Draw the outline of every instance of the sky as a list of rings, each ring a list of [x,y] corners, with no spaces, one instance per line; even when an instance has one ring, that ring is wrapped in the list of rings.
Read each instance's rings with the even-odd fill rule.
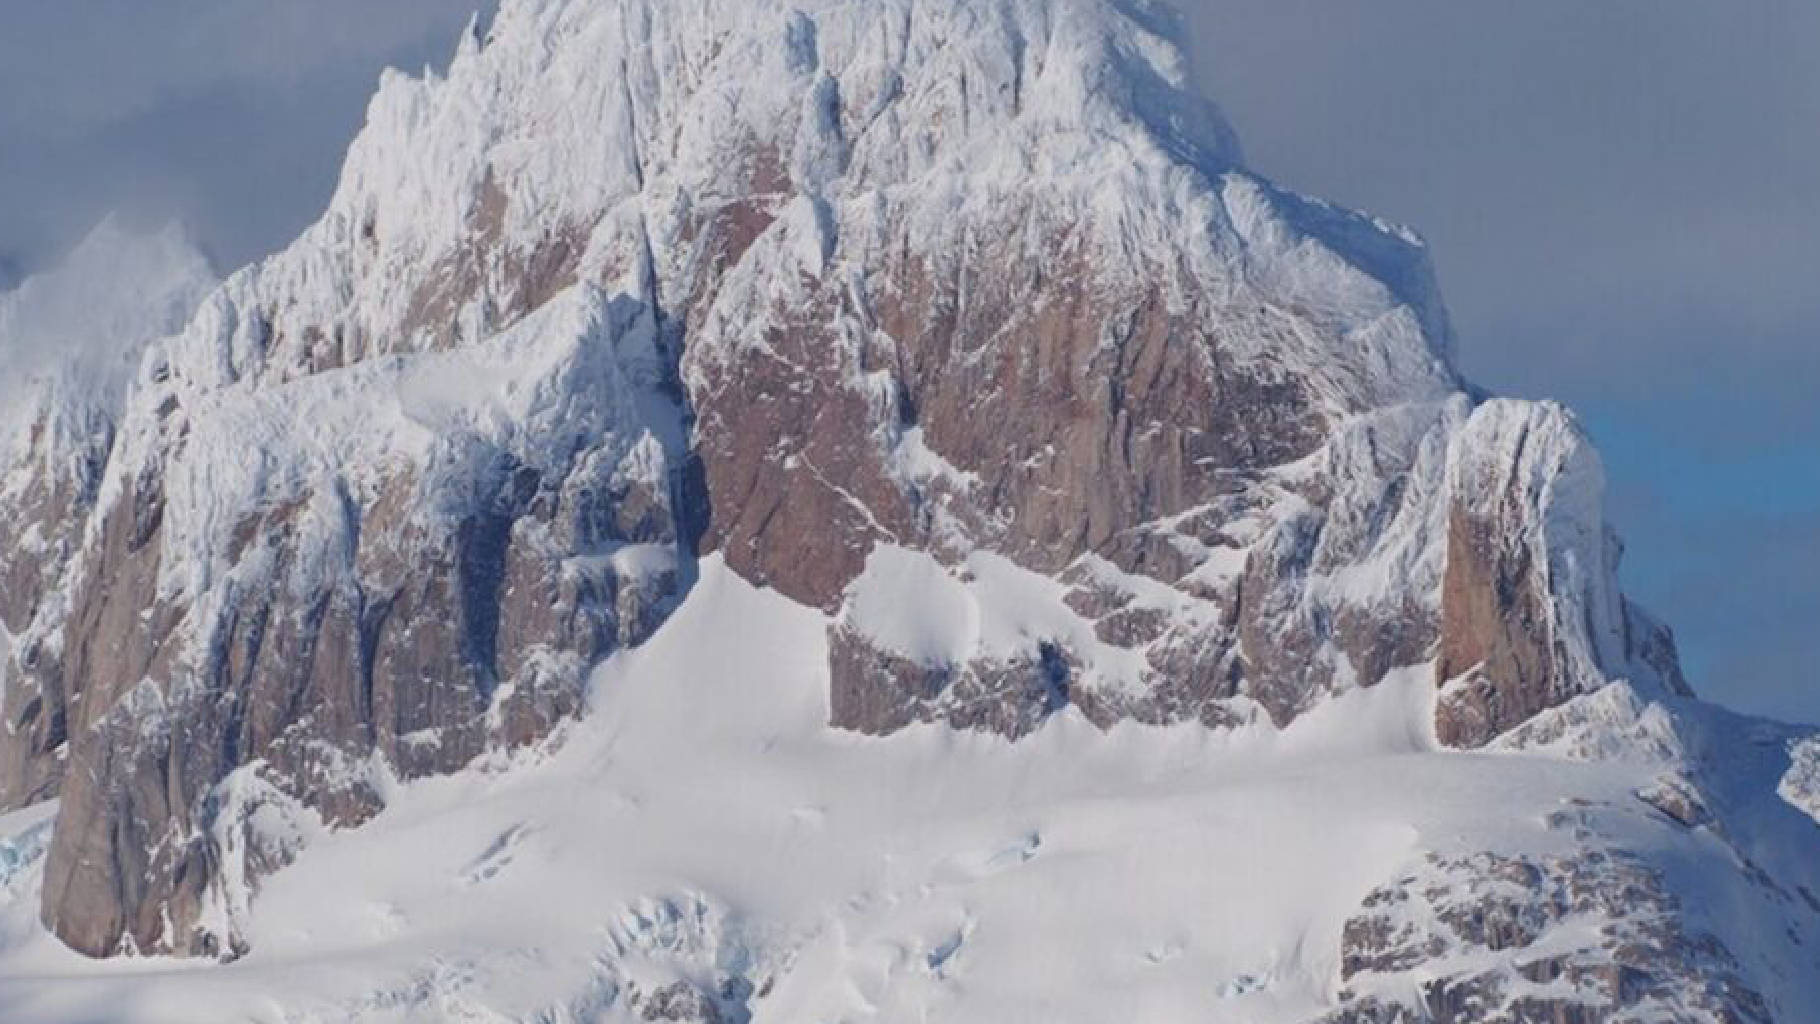
[[[1702,693],[1738,708],[1820,723],[1820,59],[1820,7],[1809,0],[1548,0],[1493,4],[1431,0],[1188,0],[1198,77],[1237,128],[1250,166],[1285,185],[1408,224],[1428,240],[1455,326],[1464,372],[1495,393],[1562,400],[1577,411],[1606,458],[1610,516],[1629,545],[1622,577],[1631,593],[1675,627],[1691,679]]]
[[[181,215],[220,267],[229,270],[282,245],[325,208],[340,164],[384,66],[420,70],[426,62],[444,63],[475,5],[473,0],[7,0],[0,4],[0,281],[51,263],[105,213],[120,209],[145,222]]]
[[[1468,376],[1497,393],[1561,399],[1577,410],[1607,458],[1611,516],[1630,545],[1623,577],[1631,593],[1676,627],[1691,677],[1702,693],[1743,710],[1820,723],[1820,59],[1820,5],[1808,0],[1538,0],[1498,5],[1426,0],[1181,0],[1192,27],[1196,76],[1238,129],[1251,165],[1277,182],[1408,224],[1431,242]],[[180,215],[223,270],[282,246],[326,204],[339,163],[383,66],[417,69],[450,53],[473,0],[9,0],[0,7],[0,283],[50,263],[109,209],[149,223]]]

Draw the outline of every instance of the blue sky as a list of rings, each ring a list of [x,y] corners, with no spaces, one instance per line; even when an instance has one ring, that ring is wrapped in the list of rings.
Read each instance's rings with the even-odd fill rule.
[[[1820,5],[1807,0],[1539,0],[1497,5],[1427,0],[1182,0],[1194,28],[1198,75],[1238,129],[1252,165],[1283,184],[1405,222],[1431,240],[1469,376],[1499,393],[1560,398],[1577,409],[1607,456],[1612,516],[1631,546],[1624,575],[1631,591],[1675,626],[1696,686],[1723,703],[1784,717],[1820,722],[1820,59]],[[444,57],[474,4],[451,0],[10,0],[0,8],[0,279],[42,265],[110,208],[188,219],[218,262],[230,268],[284,243],[320,209],[382,65],[418,66]]]

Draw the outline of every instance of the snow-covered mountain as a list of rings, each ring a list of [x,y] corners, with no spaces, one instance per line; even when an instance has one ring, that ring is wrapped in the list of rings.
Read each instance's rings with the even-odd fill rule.
[[[144,238],[110,220],[102,223],[69,254],[59,270],[29,279],[0,299],[0,523],[6,524],[0,549],[0,658],[5,659],[4,739],[0,739],[0,802],[16,805],[53,797],[60,783],[68,734],[60,675],[49,670],[61,653],[71,593],[85,549],[84,532],[110,463],[135,369],[153,340],[180,328],[217,283],[206,262],[177,228]]]
[[[1185,88],[1171,10],[1130,0],[506,0],[493,26],[467,32],[446,77],[385,77],[326,214],[289,248],[212,288],[175,235],[145,244],[104,229],[57,276],[28,281],[0,304],[0,357],[47,370],[5,391],[0,617],[5,679],[0,841],[0,1005],[43,1020],[1050,1020],[1413,1021],[1794,1020],[1820,1001],[1817,740],[1698,704],[1680,674],[1669,632],[1621,595],[1597,456],[1561,407],[1484,398],[1460,381],[1422,244],[1407,232],[1282,190],[1248,172],[1220,115]]]

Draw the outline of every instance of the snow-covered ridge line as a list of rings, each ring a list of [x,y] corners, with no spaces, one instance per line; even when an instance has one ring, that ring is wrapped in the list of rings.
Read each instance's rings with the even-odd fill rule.
[[[216,282],[207,262],[177,226],[141,236],[110,217],[100,224],[54,268],[29,278],[0,297],[0,535],[0,703],[7,731],[0,741],[0,805],[17,805],[55,794],[66,742],[59,686],[26,667],[56,662],[62,655],[71,590],[80,576],[85,529],[112,461],[131,390],[155,341],[184,327]]]
[[[245,920],[253,952],[231,965],[86,963],[38,933],[0,951],[0,1002],[28,1007],[27,1020],[91,1016],[117,1024],[165,1024],[283,1012],[296,1019],[398,1024],[474,1017],[510,1021],[641,1021],[654,1003],[693,1024],[935,1016],[961,1024],[1041,1015],[1057,1022],[1105,1022],[1141,1008],[1146,1020],[1240,1024],[1360,1023],[1410,997],[1468,994],[1492,1007],[1531,997],[1611,1017],[1630,1005],[1597,980],[1621,969],[1642,1005],[1678,1022],[1727,1021],[1720,1008],[1758,1006],[1791,1021],[1814,994],[1812,972],[1763,970],[1796,949],[1766,921],[1814,934],[1801,909],[1734,869],[1735,851],[1715,829],[1686,827],[1635,794],[1655,778],[1657,765],[1623,758],[1445,752],[1404,731],[1435,698],[1427,679],[1414,672],[1332,701],[1285,728],[1095,727],[1070,710],[1024,742],[924,726],[865,740],[824,728],[825,617],[741,580],[711,556],[684,605],[646,645],[614,655],[598,670],[591,711],[550,748],[405,787],[370,825],[322,837],[268,883]],[[0,821],[21,836],[16,886],[29,891],[43,866],[28,850],[42,814]],[[1626,718],[1625,700],[1590,699],[1570,719]],[[0,897],[0,936],[20,934],[20,913]],[[258,835],[282,838],[294,827],[255,800],[268,817]],[[1621,961],[1602,942],[1605,928],[1632,942]],[[1534,980],[1545,963],[1560,965],[1558,982]],[[1676,872],[1663,874],[1651,858],[1666,849]]]
[[[542,746],[593,699],[634,749],[594,767],[638,774],[678,709],[611,692],[668,681],[626,675],[661,629],[671,649],[714,649],[728,604],[815,640],[714,667],[761,680],[728,704],[734,745],[748,752],[786,710],[810,752],[868,746],[825,728],[1000,750],[998,736],[949,737],[941,725],[1111,754],[1209,725],[1256,738],[1331,728],[1325,752],[1432,757],[1442,778],[1464,769],[1432,746],[1498,746],[1603,760],[1590,793],[1611,802],[1608,771],[1649,796],[1595,826],[1703,803],[1699,748],[1678,743],[1687,703],[1668,632],[1621,597],[1596,456],[1567,412],[1550,404],[1479,400],[1462,390],[1422,246],[1404,232],[1277,189],[1245,171],[1218,114],[1186,92],[1164,14],[1123,0],[815,0],[510,0],[484,38],[470,31],[446,76],[386,76],[326,215],[287,250],[235,275],[145,358],[39,643],[12,660],[0,760],[63,796],[40,880],[45,924],[84,953],[260,955],[259,889],[319,843],[348,843],[413,785],[490,786],[472,767]],[[698,878],[663,877],[606,910],[622,926],[576,945],[607,961],[563,1012],[735,1012],[760,994],[753,917]],[[1330,953],[1352,906],[1322,903],[1317,953],[1284,966],[1300,1010],[1342,1001]],[[541,846],[515,823],[495,822],[460,877],[483,882]],[[961,924],[919,935],[931,987],[964,971],[974,934]],[[1272,966],[1215,960],[1237,998],[1268,988]],[[954,869],[1034,859],[1025,833]],[[1401,826],[1359,821],[1363,837],[1404,851]],[[745,810],[814,825],[811,806]],[[1370,705],[1369,729],[1347,736],[1343,711]],[[1169,963],[1183,943],[1161,936],[1145,948]],[[1600,946],[1574,965],[1596,972],[1616,954]],[[1434,867],[1451,885],[1475,849]],[[686,962],[648,967],[654,941]]]

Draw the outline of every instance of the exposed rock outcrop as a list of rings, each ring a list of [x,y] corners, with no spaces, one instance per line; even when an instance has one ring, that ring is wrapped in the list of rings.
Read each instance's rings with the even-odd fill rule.
[[[589,665],[651,635],[709,550],[746,578],[829,613],[832,724],[874,734],[932,721],[1020,737],[1066,706],[1098,722],[1287,723],[1335,693],[1435,664],[1444,742],[1480,747],[1544,710],[1620,678],[1651,694],[1681,691],[1669,635],[1619,596],[1594,456],[1555,406],[1479,401],[1458,380],[1422,244],[1402,231],[1278,190],[1247,172],[1219,115],[1187,90],[1167,12],[1112,0],[891,0],[875,5],[706,0],[514,0],[485,35],[470,33],[445,77],[386,77],[327,213],[288,250],[231,278],[178,333],[149,345],[115,415],[50,464],[18,462],[0,516],[42,544],[0,554],[0,615],[11,638],[0,800],[63,799],[45,873],[44,921],[78,950],[234,954],[250,889],[297,846],[246,833],[248,800],[309,831],[357,824],[379,809],[388,782],[455,770],[496,749],[538,741],[579,708]],[[665,1015],[706,1013],[687,987],[649,994]]]
[[[1668,633],[1628,607],[1615,585],[1619,546],[1601,516],[1602,472],[1596,455],[1558,406],[1500,402],[1487,406],[1498,414],[1477,416],[1459,439],[1449,489],[1447,545],[1437,675],[1444,686],[1436,728],[1443,743],[1478,747],[1546,709],[1619,678],[1637,678],[1673,693],[1685,693]]]
[[[1739,1024],[1773,1020],[1764,998],[1743,979],[1738,961],[1713,935],[1689,932],[1680,906],[1657,871],[1632,854],[1595,847],[1544,860],[1488,854],[1456,861],[1431,858],[1417,874],[1375,891],[1345,927],[1342,1008],[1322,1018],[1323,1024],[1384,1024],[1421,1021],[1436,1024],[1599,1024],[1610,1021],[1666,1020]]]
[[[75,947],[97,954],[127,948],[225,953],[236,938],[189,927],[223,919],[209,904],[242,898],[222,891],[213,821],[222,779],[256,760],[277,784],[335,825],[355,824],[379,806],[375,782],[454,770],[495,744],[536,740],[579,707],[583,669],[609,650],[647,636],[676,592],[681,537],[672,499],[674,418],[615,350],[651,342],[650,322],[580,285],[499,334],[451,353],[375,361],[256,388],[193,389],[168,348],[136,399],[112,492],[104,490],[95,546],[73,590],[65,675],[80,700],[71,713],[72,769],[46,873],[46,920]]]
[[[55,795],[65,773],[71,711],[64,679],[65,634],[85,531],[111,460],[132,372],[151,341],[182,326],[216,282],[204,259],[176,229],[141,237],[108,220],[96,228],[55,271],[35,276],[0,300],[0,432],[0,599],[0,806],[19,806]]]

